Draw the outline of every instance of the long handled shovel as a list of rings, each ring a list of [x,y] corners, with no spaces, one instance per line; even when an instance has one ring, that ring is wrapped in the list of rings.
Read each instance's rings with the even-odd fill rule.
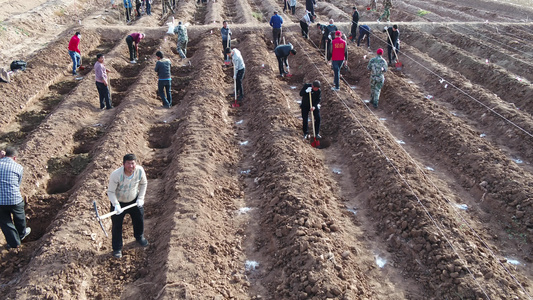
[[[327,62],[328,46],[328,41],[326,37],[325,44],[325,61]]]
[[[108,237],[108,235],[103,225],[102,220],[117,214],[116,211],[113,211],[104,215],[100,216],[98,210],[96,203],[96,201],[93,201],[93,204],[96,215],[97,220],[98,220],[101,227],[104,232],[105,236]],[[124,211],[138,205],[135,203],[134,203],[122,208]]]
[[[236,78],[234,78],[234,102],[231,106],[235,108],[240,106],[237,102],[237,95],[236,82]]]
[[[311,118],[312,122],[313,136],[313,141],[311,142],[311,146],[316,148],[320,146],[320,142],[316,137],[315,129],[314,124],[314,115],[313,111],[310,110]],[[312,104],[312,96],[310,91],[309,93],[310,109],[313,107]]]
[[[395,56],[396,60],[395,66],[396,70],[401,71],[403,66],[399,59],[399,58],[396,51],[396,47],[392,42],[392,40],[388,31],[389,30],[386,30],[389,40],[390,45],[392,46],[393,52]]]

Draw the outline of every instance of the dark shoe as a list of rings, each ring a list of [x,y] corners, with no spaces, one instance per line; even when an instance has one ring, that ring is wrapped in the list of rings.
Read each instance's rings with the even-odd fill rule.
[[[31,232],[31,228],[30,227],[26,227],[25,230],[24,234],[20,237],[20,239],[21,241],[27,237]]]
[[[122,251],[120,250],[114,250],[112,255],[114,256],[112,257],[118,258],[122,258]]]
[[[309,136],[308,134],[304,134],[303,139],[306,140],[310,137]]]
[[[107,110],[114,108],[112,106],[110,107],[106,107]]]
[[[143,237],[142,237],[138,239],[137,238],[137,242],[143,247],[144,247],[148,246],[149,242]]]
[[[321,139],[323,137],[321,135],[317,134],[316,137],[317,139]]]

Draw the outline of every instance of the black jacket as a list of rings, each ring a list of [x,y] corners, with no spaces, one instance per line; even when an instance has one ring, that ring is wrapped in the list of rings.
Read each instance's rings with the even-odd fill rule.
[[[387,44],[390,45],[392,41],[392,45],[396,45],[400,34],[399,30],[398,28],[395,32],[393,29],[393,27],[388,27],[388,29],[382,31],[384,32],[388,32],[389,35],[388,37],[387,35]],[[390,40],[389,42],[389,37],[390,35]]]
[[[289,43],[285,45],[280,45],[275,48],[274,51],[276,57],[280,58],[287,57],[290,55],[290,51],[294,48],[292,44],[290,43]]]
[[[307,83],[305,84],[304,84],[300,92],[300,96],[302,97],[302,101],[300,105],[301,108],[309,110],[310,108],[309,98],[309,94],[305,92],[308,87],[312,87],[312,83]],[[320,103],[321,99],[321,91],[320,89],[317,91],[313,91],[311,92],[312,104],[316,109],[318,107],[316,106]]]

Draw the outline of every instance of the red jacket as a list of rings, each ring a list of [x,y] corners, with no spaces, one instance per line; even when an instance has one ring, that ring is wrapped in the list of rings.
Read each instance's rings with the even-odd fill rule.
[[[345,60],[347,51],[346,42],[340,37],[336,37],[332,42],[332,61],[341,61]]]
[[[78,47],[79,47],[80,39],[76,36],[78,35],[74,35],[70,40],[68,47],[68,50],[78,52],[76,53],[81,53]]]

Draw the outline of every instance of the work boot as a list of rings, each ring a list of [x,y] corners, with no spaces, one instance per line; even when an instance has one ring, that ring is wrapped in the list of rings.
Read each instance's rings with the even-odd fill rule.
[[[141,237],[137,239],[137,242],[143,247],[144,247],[148,246],[149,242],[143,237],[145,236],[141,236]]]
[[[114,250],[112,255],[114,256],[112,257],[118,258],[122,258],[122,251],[120,250]]]

